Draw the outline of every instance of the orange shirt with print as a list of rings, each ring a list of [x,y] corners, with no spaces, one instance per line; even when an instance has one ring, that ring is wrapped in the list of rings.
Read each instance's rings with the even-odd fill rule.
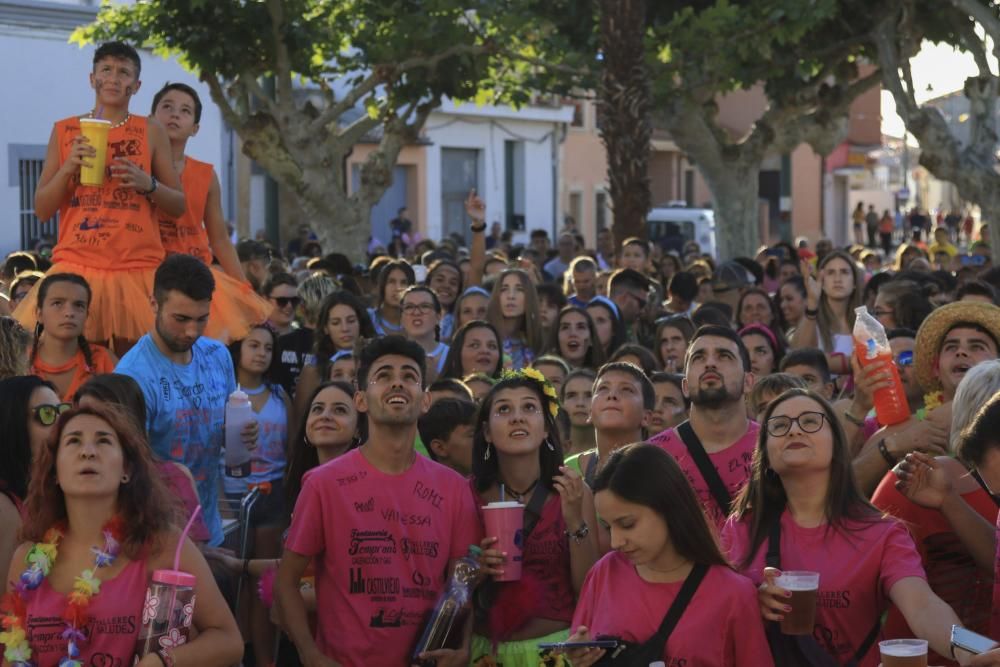
[[[185,214],[178,218],[171,218],[158,209],[153,210],[158,222],[162,243],[167,254],[175,254],[180,253],[193,255],[209,266],[212,262],[212,253],[210,249],[208,235],[203,223],[209,191],[214,181],[214,170],[211,164],[194,159],[186,156],[180,179],[187,206]]]
[[[60,366],[53,366],[45,363],[40,357],[36,356],[30,370],[31,374],[47,379],[51,376],[65,373],[72,369],[75,369],[72,379],[61,400],[68,402],[72,402],[77,390],[93,375],[113,373],[115,366],[107,348],[100,345],[90,344],[90,348],[92,364],[88,365],[82,349],[78,349],[77,354],[68,362]]]
[[[165,256],[158,227],[155,222],[150,201],[135,190],[120,187],[120,181],[111,177],[110,167],[118,157],[127,158],[147,173],[151,173],[151,149],[149,143],[147,117],[130,115],[124,124],[109,130],[104,186],[98,187],[77,185],[71,197],[60,209],[59,239],[53,253],[53,263],[70,262],[97,269],[118,270],[155,269]],[[57,122],[55,126],[61,164],[68,158],[73,140],[80,132],[80,117],[71,117]]]

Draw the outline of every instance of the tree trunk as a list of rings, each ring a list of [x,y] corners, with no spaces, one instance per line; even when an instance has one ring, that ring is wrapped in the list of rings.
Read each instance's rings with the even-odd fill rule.
[[[651,107],[648,77],[644,62],[644,44],[647,0],[598,0],[600,15],[600,41],[604,60],[599,91],[600,134],[606,149],[608,165],[608,179],[613,209],[613,235],[619,241],[631,236],[647,238],[646,220],[651,199],[648,175],[648,164],[652,131],[650,116]]]
[[[759,246],[759,195],[758,184],[761,161],[744,159],[710,166],[699,162],[700,172],[712,193],[714,204],[717,246],[716,257],[721,261],[739,256],[754,257]]]

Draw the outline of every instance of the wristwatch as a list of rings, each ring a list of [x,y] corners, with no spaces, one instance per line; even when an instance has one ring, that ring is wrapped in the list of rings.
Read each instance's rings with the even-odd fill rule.
[[[149,190],[138,193],[147,197],[154,193],[158,186],[158,182],[155,176],[151,175],[151,186]]]
[[[573,539],[574,543],[580,544],[589,534],[589,527],[586,522],[582,522],[582,526],[574,532],[570,532],[569,530],[564,531],[566,536]]]

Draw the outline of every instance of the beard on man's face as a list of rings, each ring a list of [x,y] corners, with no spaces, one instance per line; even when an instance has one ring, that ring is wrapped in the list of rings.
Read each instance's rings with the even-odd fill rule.
[[[742,398],[742,391],[732,392],[723,384],[707,388],[699,387],[691,393],[690,399],[692,404],[706,408],[719,408],[736,401]]]

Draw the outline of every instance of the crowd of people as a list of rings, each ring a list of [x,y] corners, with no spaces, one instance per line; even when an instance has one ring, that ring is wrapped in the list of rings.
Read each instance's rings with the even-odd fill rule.
[[[680,253],[598,229],[594,248],[570,225],[554,241],[540,229],[522,246],[496,225],[487,233],[486,204],[472,191],[465,203],[467,236],[421,241],[401,210],[389,248],[373,242],[364,266],[323,248],[305,229],[284,248],[259,240],[230,241],[213,169],[183,154],[202,112],[195,90],[175,82],[156,93],[149,118],[128,111],[140,83],[140,57],[126,44],[98,47],[93,62],[94,116],[110,121],[108,177],[100,187],[80,185],[79,170],[95,155],[75,116],[56,123],[35,204],[41,218],[60,210],[60,233],[51,253],[11,252],[0,272],[0,430],[7,433],[0,471],[0,565],[8,573],[1,613],[4,666],[132,665],[139,629],[149,618],[151,573],[178,568],[196,577],[187,632],[134,659],[141,666],[387,665],[502,666],[638,664],[634,656],[651,656],[673,666],[878,665],[880,639],[925,638],[933,665],[1000,665],[1000,650],[973,655],[951,645],[953,624],[1000,640],[1000,570],[995,533],[1000,503],[1000,277],[987,243],[937,228],[931,247],[914,236],[879,255],[873,237],[842,249],[825,239],[763,246],[756,257],[714,258],[689,241]],[[481,573],[470,610],[444,647],[412,655],[433,606],[471,544]],[[820,573],[813,631],[794,640],[776,630],[792,594],[780,585],[782,569]],[[513,558],[487,530],[483,506],[508,499],[525,506],[518,580],[502,580]],[[248,475],[233,476],[223,463],[228,401],[237,390],[248,396],[253,417],[233,433],[252,456]],[[853,350],[856,309],[863,306],[886,328],[892,360],[862,364]],[[897,370],[911,417],[890,425],[879,423],[874,396],[891,384]],[[258,498],[247,516],[245,551],[228,530],[248,493]],[[541,650],[538,644],[616,639],[625,653],[593,646]]]

